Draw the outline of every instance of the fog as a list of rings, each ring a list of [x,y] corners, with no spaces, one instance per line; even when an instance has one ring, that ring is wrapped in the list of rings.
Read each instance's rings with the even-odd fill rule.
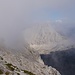
[[[13,48],[18,46],[19,48],[22,44],[23,46],[24,41],[23,32],[25,30],[29,27],[36,26],[34,25],[38,24],[36,25],[41,24],[39,25],[43,24],[47,24],[51,26],[58,32],[62,35],[63,35],[73,41],[74,45],[75,43],[75,0],[0,0],[0,45],[2,45]],[[65,51],[62,51],[54,52],[47,55],[41,55],[42,59],[46,65],[55,67],[61,74],[62,72],[62,75],[68,75],[70,74],[67,74],[71,71],[72,74],[69,75],[75,75],[74,74],[75,65],[75,61],[72,60],[75,60],[75,51],[74,51],[75,49],[70,50],[72,51],[68,50],[64,52]],[[68,68],[71,67],[71,68],[68,73],[67,68]],[[67,60],[68,62],[69,60],[69,64],[67,66]],[[66,65],[65,67],[64,66],[63,68],[64,64]],[[66,63],[65,61],[65,59],[66,61],[67,59]],[[66,70],[64,69],[65,68],[66,68]],[[68,59],[67,57],[68,55]],[[72,71],[73,69],[73,73]],[[51,63],[48,63],[49,62]],[[61,62],[63,63],[60,63]],[[56,63],[58,64],[55,64]],[[60,65],[62,66],[59,66]]]
[[[0,40],[4,42],[5,44],[9,46],[14,44],[19,37],[21,37],[22,31],[23,31],[27,28],[39,23],[39,24],[42,23],[46,23],[52,25],[56,30],[61,32],[62,34],[62,31],[65,35],[69,36],[71,35],[72,37],[70,38],[75,37],[75,33],[73,33],[74,31],[72,31],[72,27],[73,29],[74,30],[75,25],[74,21],[75,19],[74,12],[75,12],[74,8],[75,4],[74,6],[75,1],[73,0],[62,0],[64,1],[56,0],[57,1],[51,0],[40,0],[42,1],[38,0],[39,1],[35,0],[30,1],[28,0],[0,0]]]

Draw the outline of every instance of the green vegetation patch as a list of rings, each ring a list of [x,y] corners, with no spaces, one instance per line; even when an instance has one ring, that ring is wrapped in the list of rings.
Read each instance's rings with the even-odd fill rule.
[[[0,74],[3,74],[3,72],[0,68]]]
[[[0,59],[3,60],[3,59],[0,55]]]
[[[5,75],[9,75],[11,73],[7,71],[5,74]]]
[[[24,73],[31,75],[36,75],[34,74],[33,73],[26,70],[22,70],[24,71]]]
[[[17,75],[20,75],[18,72]]]
[[[8,63],[6,64],[5,64],[8,68],[9,69],[12,71],[16,70],[15,69],[15,66],[11,65],[13,64]]]

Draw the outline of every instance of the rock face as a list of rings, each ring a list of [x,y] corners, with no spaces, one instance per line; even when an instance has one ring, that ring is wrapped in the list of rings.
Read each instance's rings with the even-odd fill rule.
[[[60,75],[60,73],[55,69],[50,66],[50,67],[44,65],[38,54],[32,50],[29,50],[30,48],[27,49],[28,50],[29,51],[27,51],[23,50],[25,51],[21,50],[21,51],[12,50],[14,51],[10,50],[6,49],[8,48],[0,47],[0,74],[3,75]]]
[[[61,35],[50,27],[49,25],[37,25],[24,31],[24,35],[25,41],[29,44],[31,48],[33,48],[41,54],[45,54],[51,52],[52,51],[61,50],[66,48],[70,46],[71,44],[71,42],[65,38],[65,37]]]

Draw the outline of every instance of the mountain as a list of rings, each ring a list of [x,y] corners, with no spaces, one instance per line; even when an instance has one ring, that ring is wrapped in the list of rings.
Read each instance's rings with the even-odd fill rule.
[[[49,67],[45,65],[44,64],[40,58],[37,52],[34,51],[27,47],[23,50],[17,50],[19,51],[11,49],[10,49],[3,46],[0,46],[0,75],[60,75],[60,73],[55,69],[50,66],[51,67]]]
[[[71,47],[71,41],[67,40],[69,39],[67,38],[64,36],[63,36],[57,32],[48,25],[36,25],[33,27],[29,28],[26,30],[25,30],[23,34],[24,34],[24,38],[25,42],[26,42],[31,46],[29,47],[33,48],[41,54],[45,54],[51,52],[51,51],[62,50],[63,49],[64,50],[69,47]]]
[[[45,54],[49,53],[48,54],[53,51],[62,50],[64,50],[68,48],[72,47],[71,43],[68,39],[61,35],[53,29],[48,25],[36,25],[36,26],[29,28],[23,32],[23,33],[20,40],[18,42],[16,46],[15,44],[16,48],[12,49],[4,47],[6,46],[2,44],[0,44],[0,74],[3,75],[61,75],[56,69],[50,66],[47,66],[42,59],[41,60],[40,54]]]

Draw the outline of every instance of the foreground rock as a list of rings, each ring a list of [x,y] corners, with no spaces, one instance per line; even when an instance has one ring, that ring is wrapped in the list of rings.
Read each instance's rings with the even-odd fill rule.
[[[3,48],[0,48],[0,74],[3,75],[60,75],[60,73],[55,69],[50,66],[50,67],[45,66],[42,61],[38,55],[35,56],[34,53],[35,52],[31,50],[31,52],[28,52],[29,55],[28,56],[24,54],[26,54],[28,53],[25,53],[22,51],[23,52],[19,51],[18,52],[14,51],[16,52],[14,53],[10,51],[5,48],[1,47]],[[36,55],[36,52],[35,53]]]

